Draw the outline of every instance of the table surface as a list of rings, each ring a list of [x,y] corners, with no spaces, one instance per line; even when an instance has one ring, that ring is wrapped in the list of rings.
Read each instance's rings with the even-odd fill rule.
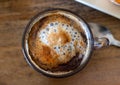
[[[100,12],[88,7],[87,7],[72,0],[22,0],[0,0],[0,85],[120,85],[120,48],[119,48],[112,46],[94,51],[90,60],[88,64],[83,70],[76,74],[70,77],[66,78],[59,79],[49,78],[45,76],[42,75],[31,68],[26,62],[22,53],[21,48],[21,41],[23,33],[27,24],[31,18],[39,12],[49,8],[64,8],[72,11],[83,17],[87,22],[93,22],[101,24],[107,26],[111,31],[114,34],[115,38],[120,40],[120,20],[113,17]]]

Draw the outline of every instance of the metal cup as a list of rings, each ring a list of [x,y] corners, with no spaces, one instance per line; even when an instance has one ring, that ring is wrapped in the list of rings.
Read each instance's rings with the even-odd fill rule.
[[[109,43],[108,39],[103,37],[103,36],[99,38],[99,36],[96,36],[95,33],[92,33],[96,30],[94,29],[92,29],[92,32],[91,29],[92,28],[95,28],[90,25],[84,20],[78,15],[68,10],[62,9],[49,9],[51,10],[46,10],[37,14],[36,16],[32,18],[26,27],[26,29],[25,29],[22,41],[22,50],[25,58],[27,62],[32,68],[41,73],[49,77],[59,78],[66,77],[70,76],[78,72],[84,68],[88,62],[89,58],[90,60],[91,55],[94,50],[94,48],[100,48],[106,46],[110,45],[109,44]],[[73,17],[79,22],[82,27],[83,32],[84,31],[86,39],[87,39],[86,41],[87,45],[84,57],[82,59],[78,67],[75,69],[71,71],[59,73],[57,72],[58,73],[54,72],[49,72],[39,67],[32,59],[29,53],[29,49],[28,42],[29,33],[31,30],[31,29],[35,24],[37,22],[41,19],[45,17],[46,15],[50,13],[54,12],[56,11],[60,11],[58,12],[63,13],[67,15],[68,16]],[[91,26],[91,28],[89,27]]]

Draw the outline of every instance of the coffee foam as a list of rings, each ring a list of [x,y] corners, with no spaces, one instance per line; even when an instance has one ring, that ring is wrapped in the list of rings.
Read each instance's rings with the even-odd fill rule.
[[[31,46],[31,48],[30,50],[35,59],[37,59],[40,63],[40,65],[39,66],[45,69],[49,69],[54,68],[62,64],[66,64],[68,62],[74,57],[78,54],[84,55],[85,50],[86,46],[86,43],[84,41],[83,35],[82,37],[80,30],[79,32],[77,25],[72,22],[65,17],[63,18],[59,18],[59,17],[55,19],[55,18],[50,19],[50,16],[47,20],[41,27],[40,25],[39,30],[36,34],[36,39],[34,39],[34,45],[36,46]],[[33,44],[33,42],[29,41],[30,42],[29,45]]]
[[[57,53],[58,56],[59,54],[58,60],[62,63],[60,64],[68,62],[70,59],[76,55],[76,52],[81,52],[82,54],[85,49],[82,45],[81,43],[83,42],[81,34],[77,30],[72,27],[74,26],[70,26],[70,25],[58,22],[52,22],[47,25],[49,26],[47,26],[42,30],[40,31],[38,35],[40,39],[41,42],[48,46],[52,49]],[[63,40],[62,39],[58,37],[57,42],[56,41],[55,46],[53,42],[53,46],[51,43],[48,38],[52,33],[57,34],[61,31],[60,30],[64,31],[66,34],[67,32],[70,38],[70,41],[64,44],[63,44],[59,42]],[[54,39],[53,37],[52,40],[54,42]],[[69,54],[69,58],[68,56]]]

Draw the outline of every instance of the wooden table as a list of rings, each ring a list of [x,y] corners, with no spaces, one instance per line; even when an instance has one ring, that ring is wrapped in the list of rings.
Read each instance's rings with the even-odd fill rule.
[[[97,11],[93,9],[80,4],[74,1],[70,0],[0,0],[0,85],[120,85],[120,48],[118,48],[113,46],[107,47],[109,48],[104,48],[97,50],[93,53],[92,57],[87,66],[80,72],[70,77],[66,78],[58,79],[50,78],[46,77],[35,71],[31,68],[29,66],[26,62],[23,56],[21,49],[21,39],[23,34],[24,28],[25,30],[26,25],[33,16],[39,12],[49,8],[63,8],[68,9],[82,16],[86,21],[91,22],[99,23],[109,27],[109,28],[116,38],[120,40],[120,20],[105,14]]]

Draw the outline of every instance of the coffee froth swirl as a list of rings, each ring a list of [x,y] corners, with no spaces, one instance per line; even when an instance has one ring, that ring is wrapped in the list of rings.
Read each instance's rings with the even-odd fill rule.
[[[33,30],[34,31],[30,32],[34,34],[31,34],[31,38],[29,38],[29,41],[30,53],[32,56],[34,61],[42,68],[46,70],[50,70],[55,68],[55,69],[60,67],[61,70],[60,64],[61,65],[63,65],[68,63],[77,55],[84,55],[85,50],[86,46],[85,40],[81,33],[80,26],[78,26],[78,24],[74,23],[76,22],[72,20],[67,17],[66,17],[62,15],[56,14],[57,15],[53,15],[49,16],[38,22],[37,22],[36,26],[32,28]],[[78,60],[82,58],[84,56],[79,57],[79,59]],[[37,29],[37,31],[36,31],[33,29]],[[41,23],[43,24],[40,24]]]

